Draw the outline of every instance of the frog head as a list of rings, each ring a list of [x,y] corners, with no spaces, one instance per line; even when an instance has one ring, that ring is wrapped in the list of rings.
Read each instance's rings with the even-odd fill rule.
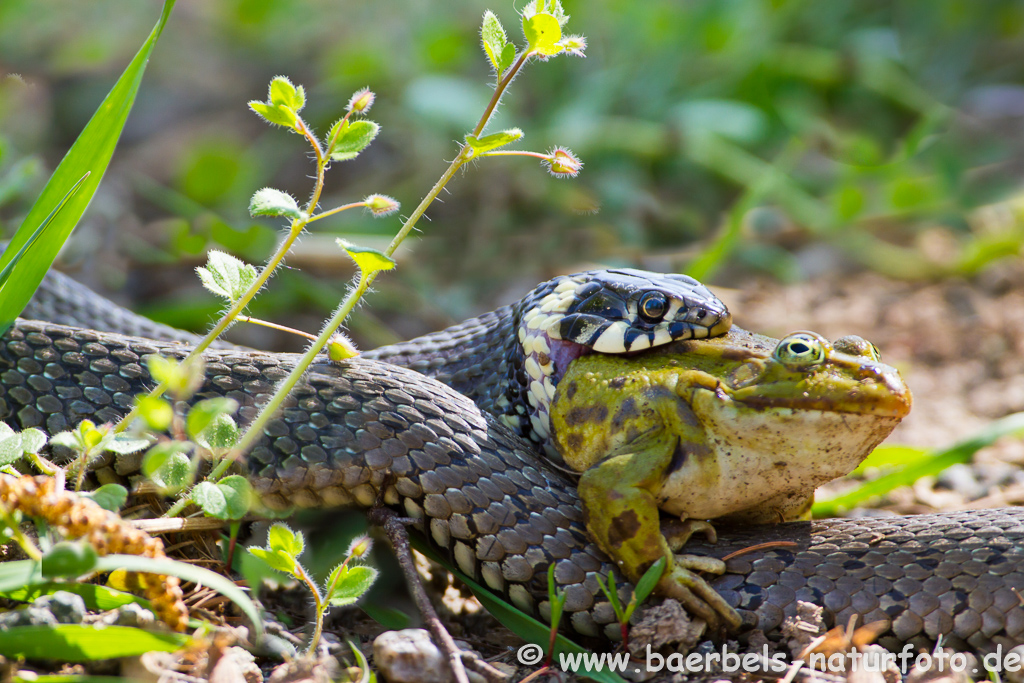
[[[801,517],[816,487],[853,470],[911,409],[911,395],[896,369],[881,362],[874,346],[859,337],[846,337],[831,343],[814,332],[796,332],[778,341],[736,328],[718,339],[681,342],[633,357],[589,356],[576,361],[561,382],[553,404],[552,421],[555,443],[568,465],[580,473],[624,453],[646,453],[647,460],[659,462],[658,481],[645,483],[662,511],[684,518],[706,519],[727,518],[756,522],[775,522]]]

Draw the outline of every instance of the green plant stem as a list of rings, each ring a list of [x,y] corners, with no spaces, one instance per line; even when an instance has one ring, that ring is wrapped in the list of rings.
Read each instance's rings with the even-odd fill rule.
[[[232,323],[266,282],[281,262],[304,227],[306,222],[298,220],[293,220],[289,234],[282,242],[253,284],[239,299],[235,301],[210,332],[205,335],[190,352],[181,363],[188,363],[205,351]],[[138,407],[131,410],[115,427],[115,431],[119,433],[124,431],[138,415]],[[162,396],[169,387],[168,382],[162,382],[148,394],[155,397]]]
[[[323,212],[307,219],[306,224],[308,224],[352,208],[365,207],[367,202],[361,201],[359,202],[355,202],[337,207],[328,211]]]
[[[545,154],[536,152],[516,150],[499,150],[497,151],[490,151],[479,154],[480,157],[503,156],[522,156],[531,157],[543,160],[552,160],[552,155]]]
[[[6,508],[0,507],[0,519],[10,530],[12,538],[16,541],[23,552],[33,561],[40,562],[43,556],[42,553],[28,537],[21,531],[19,523]]]
[[[492,116],[504,92],[515,76],[529,58],[534,55],[534,51],[524,51],[513,65],[506,73],[504,77],[498,81],[491,99],[484,112],[471,134],[475,137],[479,137],[487,123]]]
[[[302,356],[291,372],[278,386],[274,394],[246,430],[238,443],[210,473],[209,480],[216,481],[245,453],[262,437],[265,425],[278,411],[291,391],[375,279],[379,271],[361,272],[359,282],[347,295],[317,338]],[[418,221],[459,169],[474,156],[470,145],[463,145],[456,157],[406,220],[383,253],[390,258],[413,229]],[[508,86],[525,63],[535,53],[528,51],[522,54],[499,82],[484,113],[471,135],[479,136]],[[317,153],[317,187],[321,189],[324,167],[322,151],[309,131],[307,136]],[[181,512],[191,499],[186,493],[164,513],[163,517],[172,517]],[[279,249],[281,258],[301,230],[311,219],[304,222],[293,222],[292,236]],[[270,264],[250,291],[254,294],[269,275]],[[190,354],[190,358],[208,346],[210,342],[204,337],[205,345]],[[228,315],[237,316],[241,308],[234,305]],[[315,190],[309,208],[315,207],[313,201],[318,199],[320,193]],[[280,258],[271,265],[277,266]]]
[[[314,342],[317,337],[306,332],[282,325],[244,315],[241,315],[236,319],[240,322],[245,322],[293,334],[304,337]]]
[[[295,560],[295,569],[292,574],[307,586],[313,596],[315,605],[315,629],[309,646],[308,653],[312,654],[315,650],[322,633],[323,616],[326,605],[326,600],[321,594],[316,584],[299,563]]]
[[[286,256],[294,242],[311,219],[296,219],[291,222],[288,236],[283,240],[249,289],[235,301],[210,332],[206,334],[181,363],[188,363],[208,348],[237,318],[255,295],[264,285]],[[314,150],[317,162],[316,182],[314,190],[306,209],[308,215],[316,206],[323,188],[326,163],[326,159],[319,143],[304,121],[300,117],[299,122],[302,133]],[[131,410],[115,427],[115,431],[119,433],[124,431],[138,415],[138,407]],[[169,386],[166,382],[162,382],[150,392],[150,396],[161,397]]]

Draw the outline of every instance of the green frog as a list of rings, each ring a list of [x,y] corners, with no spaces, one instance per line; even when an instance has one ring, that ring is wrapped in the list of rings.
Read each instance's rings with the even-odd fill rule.
[[[566,464],[581,475],[578,488],[590,535],[634,583],[661,557],[668,561],[656,591],[677,600],[711,626],[739,627],[741,618],[696,572],[723,573],[726,565],[719,559],[676,554],[695,531],[715,537],[708,519],[757,524],[807,519],[815,487],[851,472],[911,409],[911,395],[896,369],[881,362],[876,347],[855,335],[831,343],[814,332],[796,332],[778,341],[733,327],[726,335],[714,339],[681,342],[632,356],[587,355],[575,361],[559,384],[551,408],[553,439]]]

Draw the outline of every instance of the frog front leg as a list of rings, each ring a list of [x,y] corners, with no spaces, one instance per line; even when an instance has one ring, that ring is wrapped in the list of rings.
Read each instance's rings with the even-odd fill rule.
[[[696,556],[675,556],[660,529],[660,517],[656,498],[678,443],[679,438],[665,433],[640,442],[633,442],[631,452],[611,455],[583,472],[578,487],[588,530],[598,545],[612,558],[627,577],[635,583],[654,562],[663,557],[668,563],[656,589],[659,594],[676,599],[691,613],[703,619],[713,628],[722,622],[734,629],[742,625],[740,616],[696,571],[724,574],[725,564],[720,559]]]

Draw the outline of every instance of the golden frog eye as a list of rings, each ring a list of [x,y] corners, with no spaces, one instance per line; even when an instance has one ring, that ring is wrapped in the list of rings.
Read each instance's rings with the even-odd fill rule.
[[[826,359],[826,344],[821,338],[811,333],[799,332],[788,336],[779,342],[773,354],[776,360],[791,368],[800,368],[820,364]]]
[[[638,305],[639,314],[645,321],[653,323],[658,322],[663,318],[668,308],[668,303],[666,297],[662,292],[654,291],[647,291],[641,298]]]

